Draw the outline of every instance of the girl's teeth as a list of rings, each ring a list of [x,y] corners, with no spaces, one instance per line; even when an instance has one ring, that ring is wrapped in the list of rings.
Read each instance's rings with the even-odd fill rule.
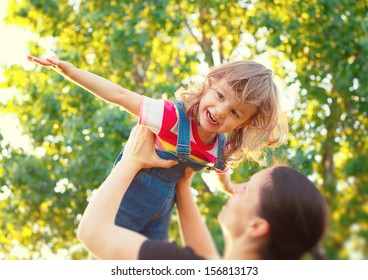
[[[213,118],[210,112],[208,114],[210,119],[215,123],[216,123],[218,122],[214,119]]]

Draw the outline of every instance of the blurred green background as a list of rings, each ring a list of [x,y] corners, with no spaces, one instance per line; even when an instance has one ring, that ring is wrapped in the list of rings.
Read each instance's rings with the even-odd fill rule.
[[[32,0],[2,1],[1,6],[5,16],[2,32],[9,30],[22,30],[26,33],[9,32],[14,36],[26,34],[27,52],[42,57],[53,54],[72,63],[77,67],[96,73],[132,90],[156,98],[166,97],[171,98],[178,87],[201,80],[211,66],[227,61],[251,59],[263,63],[274,70],[290,126],[289,141],[280,148],[268,151],[265,160],[258,164],[248,162],[233,171],[233,181],[242,181],[258,170],[268,166],[277,158],[298,169],[312,180],[324,194],[330,206],[329,228],[319,250],[327,259],[368,259],[368,117],[368,5],[366,0],[330,0],[218,1],[160,0],[151,1],[87,0]],[[88,255],[76,239],[76,228],[90,196],[109,173],[114,161],[136,120],[118,108],[96,98],[52,71],[26,62],[25,54],[18,52],[20,63],[6,63],[7,54],[2,51],[0,65],[0,259],[85,259]],[[209,189],[200,175],[196,175],[194,185],[198,204],[213,233],[219,250],[223,249],[222,237],[215,218],[227,197]],[[175,212],[169,235],[180,242]],[[1,44],[10,51],[18,47],[1,34]],[[307,254],[304,258],[313,258],[313,254]]]

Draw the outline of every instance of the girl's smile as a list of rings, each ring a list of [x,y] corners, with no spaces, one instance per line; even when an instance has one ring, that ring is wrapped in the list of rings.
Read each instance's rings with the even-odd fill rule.
[[[206,118],[207,116],[208,123],[212,126],[217,126],[219,124],[216,119],[215,119],[211,113],[212,112],[207,111]]]

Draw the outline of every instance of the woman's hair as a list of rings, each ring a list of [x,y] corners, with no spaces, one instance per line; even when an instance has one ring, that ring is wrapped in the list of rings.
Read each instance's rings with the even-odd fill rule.
[[[198,87],[192,87],[187,89],[181,88],[176,92],[176,96],[183,101],[186,109],[187,115],[196,118],[200,101],[215,82],[221,79],[225,80],[240,103],[257,107],[257,112],[245,123],[241,129],[229,133],[227,140],[227,148],[224,154],[224,161],[230,165],[235,165],[246,158],[258,161],[264,147],[276,147],[282,144],[287,139],[288,129],[285,115],[280,111],[279,94],[272,78],[272,71],[261,64],[253,61],[237,61],[211,68],[205,79],[203,84]]]
[[[266,220],[270,226],[270,235],[267,244],[261,249],[261,257],[264,259],[300,259],[305,253],[313,248],[321,239],[326,229],[327,217],[327,205],[323,197],[320,192],[313,183],[308,180],[303,174],[291,168],[284,166],[270,168],[269,178],[264,183],[260,190],[260,202],[258,210],[258,215]]]

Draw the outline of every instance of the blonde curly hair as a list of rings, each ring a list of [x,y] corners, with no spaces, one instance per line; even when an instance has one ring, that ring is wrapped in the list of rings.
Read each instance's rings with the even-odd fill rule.
[[[287,120],[285,114],[281,112],[279,101],[279,94],[276,86],[273,80],[272,71],[261,64],[253,61],[237,61],[224,64],[211,68],[203,83],[199,85],[186,88],[181,88],[174,93],[178,99],[182,101],[188,116],[196,120],[200,101],[207,92],[218,80],[223,79],[230,87],[233,93],[241,104],[246,104],[257,107],[257,112],[247,121],[243,125],[240,129],[228,133],[224,158],[225,163],[231,166],[235,166],[240,162],[246,159],[257,161],[261,158],[262,152],[265,147],[278,147],[287,140],[288,130]]]

